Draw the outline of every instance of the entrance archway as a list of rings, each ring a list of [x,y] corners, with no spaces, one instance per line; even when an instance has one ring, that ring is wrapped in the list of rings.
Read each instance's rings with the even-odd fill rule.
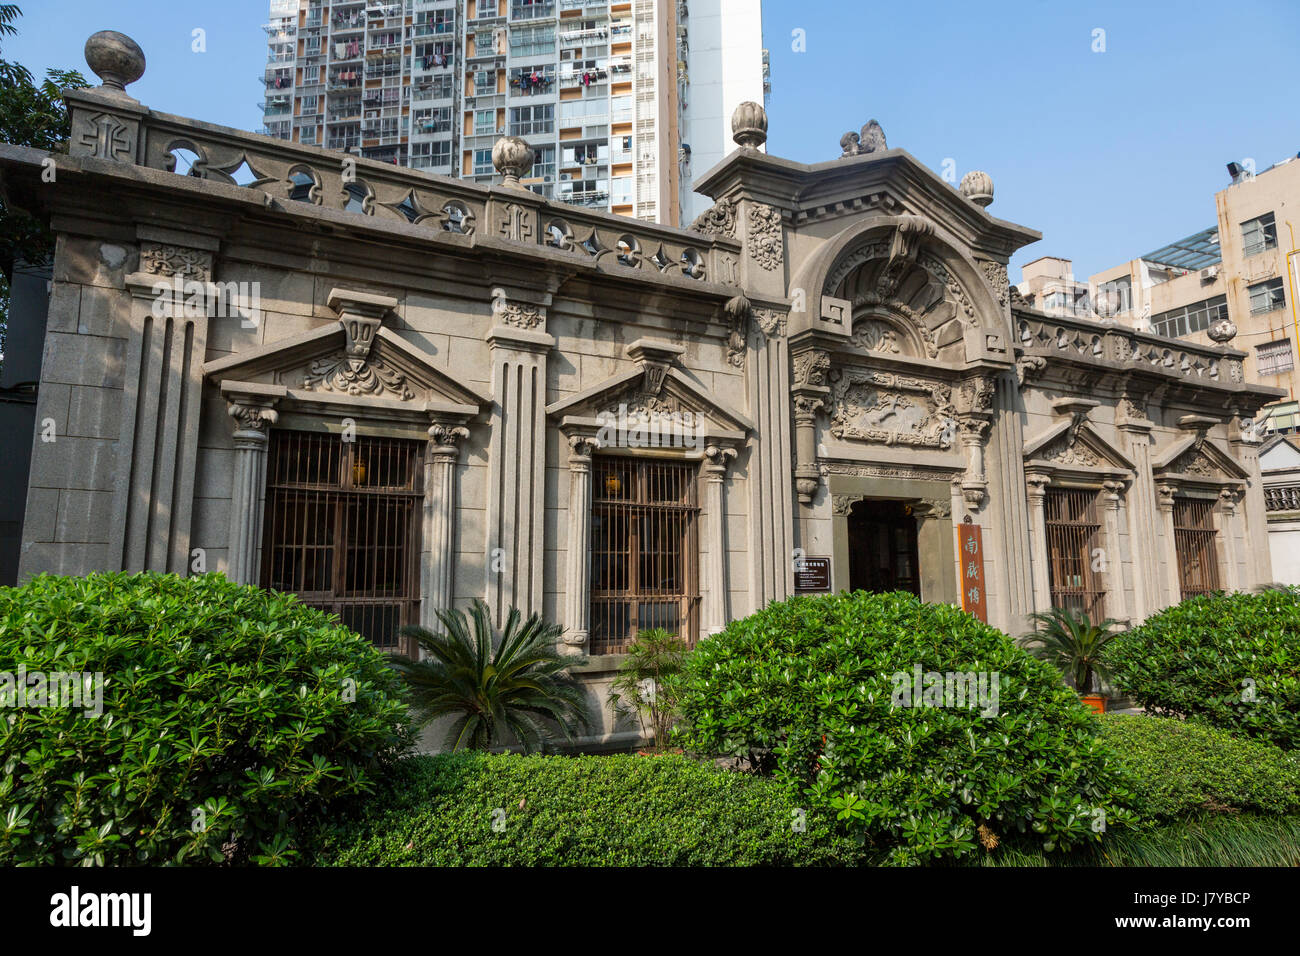
[[[917,522],[911,506],[901,501],[869,498],[855,503],[848,516],[848,540],[850,589],[883,592],[899,590],[921,595],[921,586]]]

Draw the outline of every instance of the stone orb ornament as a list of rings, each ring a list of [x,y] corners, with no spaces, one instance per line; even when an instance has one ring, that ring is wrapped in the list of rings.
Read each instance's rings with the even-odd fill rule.
[[[519,180],[530,172],[534,164],[534,151],[526,141],[516,136],[504,136],[496,141],[492,150],[492,159],[494,167],[503,177],[503,186],[522,189]]]
[[[743,148],[756,149],[767,142],[768,118],[763,106],[753,101],[744,101],[733,112],[731,123],[734,141]]]
[[[104,30],[92,34],[85,43],[84,52],[85,60],[92,71],[101,78],[102,87],[110,91],[125,93],[125,87],[139,79],[145,71],[146,59],[143,50],[131,37],[116,31]]]
[[[1207,333],[1210,339],[1221,346],[1225,346],[1236,336],[1238,331],[1237,327],[1230,319],[1225,317],[1218,320],[1208,327]]]
[[[960,183],[959,189],[963,196],[982,207],[986,207],[992,203],[994,194],[994,188],[992,179],[985,171],[973,170],[964,175]]]

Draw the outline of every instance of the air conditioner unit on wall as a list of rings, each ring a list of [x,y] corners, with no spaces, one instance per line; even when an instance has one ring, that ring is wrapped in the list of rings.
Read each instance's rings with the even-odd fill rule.
[[[1200,271],[1200,277],[1203,282],[1209,282],[1217,279],[1219,272],[1219,267],[1216,265],[1205,268]]]

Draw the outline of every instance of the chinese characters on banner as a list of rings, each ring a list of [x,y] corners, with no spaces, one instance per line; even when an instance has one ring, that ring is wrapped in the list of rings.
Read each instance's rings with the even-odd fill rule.
[[[963,523],[958,525],[959,536],[961,579],[961,608],[987,624],[986,598],[984,579],[984,565],[980,527],[972,523]]]

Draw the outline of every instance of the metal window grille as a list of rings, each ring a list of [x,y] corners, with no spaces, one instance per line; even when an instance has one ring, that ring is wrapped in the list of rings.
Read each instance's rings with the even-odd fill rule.
[[[1284,339],[1274,342],[1258,345],[1256,354],[1258,371],[1259,375],[1277,375],[1293,369],[1294,363],[1290,339]]]
[[[1093,571],[1093,553],[1099,546],[1101,524],[1097,510],[1098,492],[1090,490],[1049,489],[1045,499],[1045,516],[1051,601],[1053,607],[1066,608],[1086,614],[1091,621],[1101,621],[1105,615],[1105,592],[1098,572]]]
[[[1179,570],[1181,593],[1183,599],[1196,595],[1216,591],[1220,589],[1216,548],[1216,534],[1213,523],[1213,501],[1208,499],[1175,497],[1173,515],[1176,556]]]
[[[410,652],[407,642],[397,635],[402,626],[417,623],[419,602],[418,565],[423,441],[361,437],[345,443],[335,435],[273,429],[268,466],[262,580],[265,588],[295,593],[305,603],[337,614],[344,625],[365,636],[383,650]]]
[[[1241,224],[1243,243],[1243,256],[1248,257],[1277,246],[1277,232],[1274,214],[1270,212],[1264,215]]]
[[[1249,286],[1247,290],[1251,314],[1259,314],[1281,309],[1285,304],[1285,296],[1283,288],[1283,280],[1279,277]]]
[[[591,654],[617,653],[643,629],[664,628],[693,644],[698,636],[700,601],[698,585],[698,514],[696,468],[691,463],[597,455],[593,461]]]

